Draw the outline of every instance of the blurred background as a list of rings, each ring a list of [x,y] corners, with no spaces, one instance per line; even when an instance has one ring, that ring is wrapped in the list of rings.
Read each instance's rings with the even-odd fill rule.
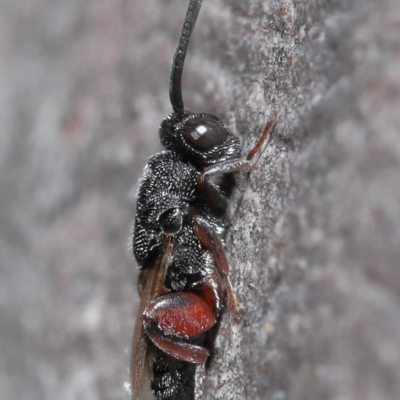
[[[238,182],[243,199],[230,210],[231,228],[227,241],[239,300],[251,312],[242,325],[232,324],[228,316],[223,320],[214,363],[210,365],[209,399],[334,400],[395,400],[400,398],[400,232],[399,138],[400,122],[400,7],[395,1],[361,0],[326,2],[205,0],[186,63],[183,94],[189,109],[215,113],[227,121],[232,109],[247,152],[270,116],[279,120],[275,138],[245,185],[243,176]],[[138,181],[148,157],[160,150],[157,126],[170,111],[168,93],[169,68],[185,15],[187,0],[0,0],[0,397],[5,400],[115,400],[128,398],[124,392],[137,300],[135,263],[128,245]]]
[[[168,102],[168,78],[170,62],[185,11],[174,13],[179,1],[168,2],[161,10],[157,1],[57,0],[10,1],[2,0],[0,4],[0,317],[0,397],[5,400],[21,400],[124,399],[123,384],[126,379],[136,303],[136,267],[128,244],[134,212],[134,197],[141,172],[148,156],[160,149],[158,141],[158,124],[170,110]],[[164,13],[170,15],[176,19],[164,19]],[[174,33],[173,37],[165,33],[168,29]]]

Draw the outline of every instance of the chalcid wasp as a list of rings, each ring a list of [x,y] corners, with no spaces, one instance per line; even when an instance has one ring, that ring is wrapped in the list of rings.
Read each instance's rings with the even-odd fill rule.
[[[251,159],[259,150],[274,125],[274,120],[268,123],[259,141],[246,157],[241,157],[240,141],[220,119],[213,115],[205,113],[193,113],[185,110],[182,97],[181,81],[188,44],[203,0],[190,0],[179,43],[174,56],[170,78],[170,96],[173,112],[162,121],[159,131],[160,140],[166,150],[150,158],[139,185],[133,235],[134,255],[140,270],[139,287],[141,299],[134,334],[130,368],[131,380],[130,390],[132,400],[141,400],[155,398],[159,400],[194,400],[196,368],[203,368],[210,354],[211,331],[219,319],[227,298],[231,311],[237,313],[237,304],[229,279],[229,269],[223,242],[225,229],[222,217],[227,204],[227,198],[214,178],[219,175],[233,173],[247,168]]]

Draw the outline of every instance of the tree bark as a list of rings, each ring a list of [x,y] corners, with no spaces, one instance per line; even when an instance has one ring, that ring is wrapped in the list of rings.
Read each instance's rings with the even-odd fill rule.
[[[205,399],[332,400],[392,400],[400,398],[400,11],[400,3],[394,0],[300,1],[278,0],[205,0],[194,32],[184,72],[183,95],[187,109],[198,112],[210,112],[235,123],[245,155],[255,143],[269,119],[279,120],[270,142],[254,162],[250,172],[238,173],[227,216],[229,227],[226,240],[232,283],[244,315],[240,318],[224,313],[205,381]],[[133,216],[137,183],[148,157],[162,149],[158,139],[158,124],[171,110],[168,95],[169,68],[186,11],[187,1],[34,0],[27,3],[0,1],[0,126],[0,354],[0,390],[6,400],[124,399],[123,382],[128,379],[129,346],[138,302],[134,259],[126,248]]]

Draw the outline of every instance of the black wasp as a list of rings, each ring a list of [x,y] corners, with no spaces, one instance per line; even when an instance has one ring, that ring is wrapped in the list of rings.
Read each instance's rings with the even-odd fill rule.
[[[236,312],[236,302],[228,276],[229,270],[223,246],[224,226],[221,217],[228,201],[219,186],[211,181],[214,176],[238,171],[248,167],[250,159],[257,153],[275,122],[268,123],[260,140],[246,158],[241,157],[241,142],[220,119],[213,115],[204,113],[192,113],[184,109],[181,86],[183,66],[191,34],[203,0],[191,0],[189,5],[178,46],[172,64],[170,80],[170,96],[173,112],[162,121],[159,131],[160,141],[167,150],[151,157],[144,171],[137,197],[137,206],[133,237],[134,254],[140,270],[140,289],[141,301],[134,334],[131,364],[131,391],[133,400],[151,399],[153,392],[157,400],[193,400],[196,366],[204,364],[209,356],[210,330],[217,322],[222,312],[227,294],[231,310]]]

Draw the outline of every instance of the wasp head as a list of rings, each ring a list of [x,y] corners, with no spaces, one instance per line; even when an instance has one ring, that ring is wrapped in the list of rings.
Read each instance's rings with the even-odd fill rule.
[[[227,125],[214,115],[205,113],[193,114],[185,112],[182,117],[172,114],[165,118],[160,127],[159,133],[161,142],[166,149],[177,152],[192,162],[199,165],[204,166],[212,165],[216,163],[240,157],[241,148],[240,143],[240,139],[233,134]]]

